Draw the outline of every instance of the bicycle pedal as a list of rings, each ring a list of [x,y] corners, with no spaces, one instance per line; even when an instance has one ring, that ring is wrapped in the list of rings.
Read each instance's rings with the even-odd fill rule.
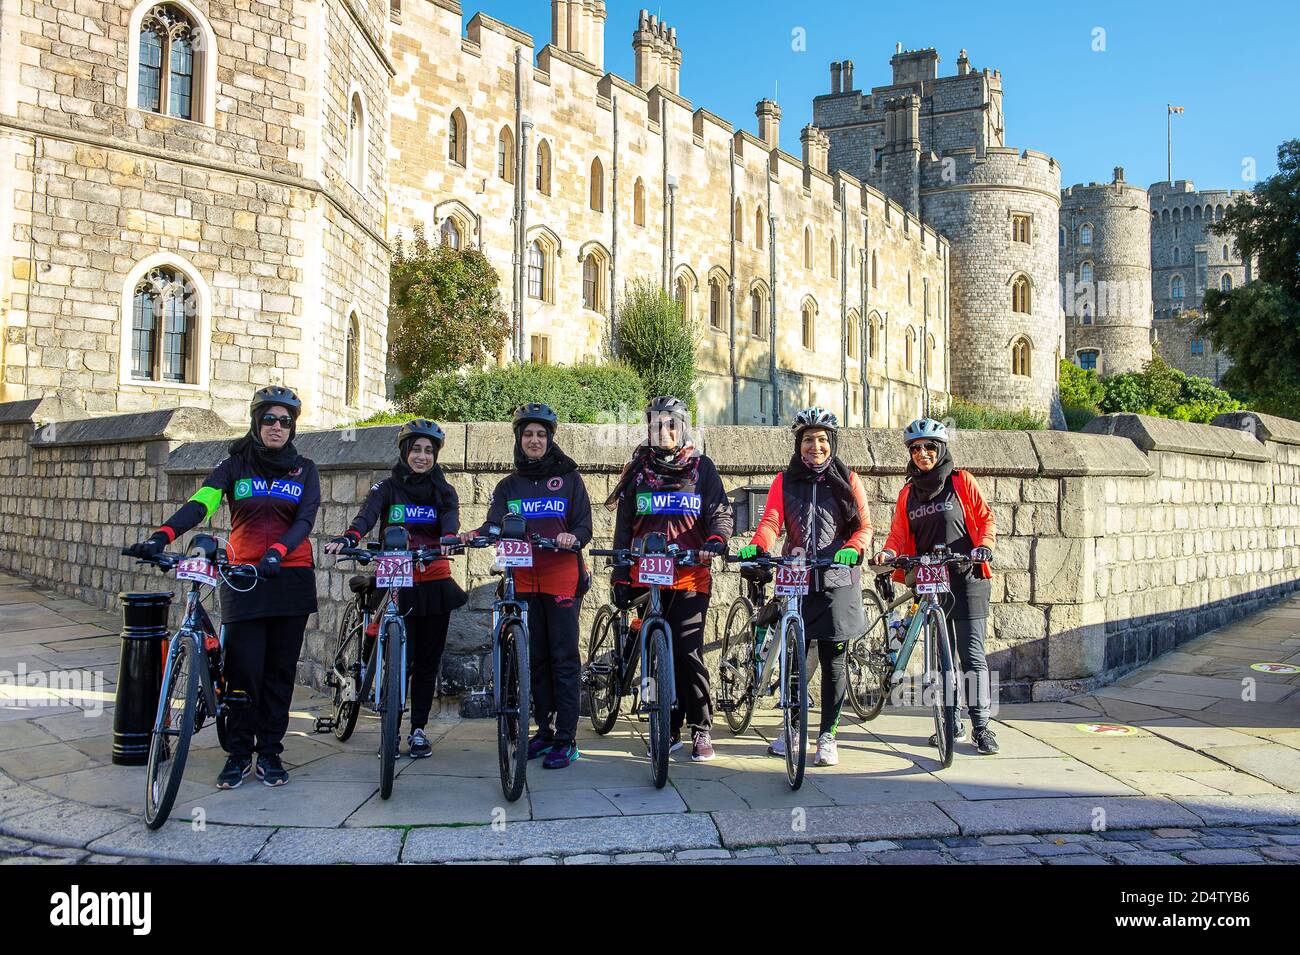
[[[336,722],[333,717],[317,717],[314,722],[314,733],[321,734],[334,732]]]
[[[735,701],[718,699],[716,705],[718,709],[724,712],[730,712],[737,709],[738,705]]]
[[[240,690],[227,690],[223,700],[225,707],[229,710],[242,710],[249,709],[252,705],[252,700],[250,696],[246,691]]]

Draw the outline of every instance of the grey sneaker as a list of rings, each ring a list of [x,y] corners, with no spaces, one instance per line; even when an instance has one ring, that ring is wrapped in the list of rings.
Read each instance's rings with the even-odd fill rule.
[[[974,741],[978,753],[982,755],[991,755],[999,752],[999,747],[997,743],[995,734],[990,727],[987,726],[974,730]]]
[[[408,752],[411,759],[426,758],[432,756],[432,747],[427,738],[423,728],[418,728],[413,730],[408,739]]]
[[[838,764],[837,742],[831,733],[822,733],[817,740],[817,748],[814,760],[814,766],[833,766]]]

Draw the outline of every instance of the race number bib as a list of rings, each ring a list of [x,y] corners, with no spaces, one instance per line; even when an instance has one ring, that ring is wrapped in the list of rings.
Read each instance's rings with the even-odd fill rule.
[[[647,585],[671,586],[675,580],[675,568],[673,559],[669,556],[645,556],[640,559],[637,565],[637,582],[642,585]]]
[[[499,566],[504,567],[521,567],[528,568],[534,565],[532,544],[528,541],[509,539],[500,539],[496,546],[496,555]]]
[[[922,565],[917,566],[915,582],[915,591],[919,594],[942,594],[951,592],[948,565]]]
[[[801,596],[809,594],[810,567],[780,566],[776,570],[774,581],[774,594],[779,597]]]
[[[214,564],[205,558],[199,557],[192,557],[181,560],[176,566],[175,575],[178,580],[191,580],[207,586],[215,586],[217,582],[217,572]]]
[[[376,586],[383,589],[392,588],[407,588],[413,586],[413,558],[409,555],[394,555],[376,557]]]

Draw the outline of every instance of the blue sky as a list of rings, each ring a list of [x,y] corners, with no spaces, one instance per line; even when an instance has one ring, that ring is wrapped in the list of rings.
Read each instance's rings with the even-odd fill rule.
[[[889,59],[899,41],[906,50],[934,46],[940,54],[940,76],[954,74],[958,49],[967,48],[973,67],[1002,70],[1007,144],[1049,152],[1062,166],[1062,184],[1109,180],[1113,166],[1124,165],[1128,181],[1145,186],[1166,179],[1166,102],[1186,107],[1174,120],[1174,178],[1194,180],[1200,188],[1251,188],[1247,160],[1253,159],[1258,180],[1275,173],[1277,144],[1300,133],[1300,100],[1293,74],[1300,56],[1300,4],[1268,2],[1237,6],[1220,2],[1062,3],[888,3],[841,0],[731,2],[727,0],[668,0],[660,4],[607,0],[605,68],[633,80],[632,34],[642,5],[675,27],[683,54],[681,94],[742,128],[756,131],[755,101],[776,95],[782,107],[782,148],[799,156],[799,129],[811,120],[811,97],[829,91],[829,62],[853,59],[856,87],[865,91],[890,82]],[[466,22],[478,10],[530,33],[540,46],[550,40],[550,4],[544,0],[462,0]],[[807,50],[792,50],[794,30],[803,29]],[[1106,49],[1094,52],[1095,35]]]

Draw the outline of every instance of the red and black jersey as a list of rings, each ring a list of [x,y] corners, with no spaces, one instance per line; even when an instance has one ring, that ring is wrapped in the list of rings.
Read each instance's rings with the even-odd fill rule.
[[[416,503],[401,479],[390,477],[373,485],[361,509],[351,523],[347,535],[360,542],[378,522],[380,540],[387,528],[394,525],[403,526],[408,532],[412,549],[436,546],[443,535],[454,534],[459,531],[459,503],[453,489],[450,501],[444,501],[441,506],[431,503]],[[433,561],[422,570],[417,567],[415,576],[416,582],[444,579],[450,576],[450,563],[446,559]]]
[[[195,494],[158,529],[171,540],[211,517],[224,498],[230,506],[232,528],[229,543],[230,560],[241,563],[258,563],[269,549],[279,551],[283,568],[314,567],[309,537],[320,503],[319,478],[315,463],[300,456],[293,469],[281,477],[268,477],[260,473],[241,456],[230,456],[218,464]]]
[[[486,531],[490,524],[499,528],[506,514],[517,514],[526,518],[528,531],[550,539],[565,532],[576,536],[580,548],[589,545],[592,535],[592,520],[590,500],[584,482],[576,470],[566,474],[534,479],[515,473],[503,478],[494,489],[486,521],[480,532]],[[587,585],[587,572],[581,554],[538,550],[534,551],[534,567],[517,568],[514,573],[516,591],[522,593],[538,593],[571,598]]]
[[[714,463],[706,456],[699,454],[681,487],[670,491],[652,488],[643,471],[630,483],[619,498],[615,522],[614,549],[630,547],[632,541],[654,532],[664,533],[668,544],[677,544],[681,549],[698,550],[712,536],[725,543],[734,531],[734,519],[731,506]],[[711,587],[711,575],[708,565],[693,567],[678,567],[673,588],[708,593]],[[625,571],[616,578],[627,575]]]

